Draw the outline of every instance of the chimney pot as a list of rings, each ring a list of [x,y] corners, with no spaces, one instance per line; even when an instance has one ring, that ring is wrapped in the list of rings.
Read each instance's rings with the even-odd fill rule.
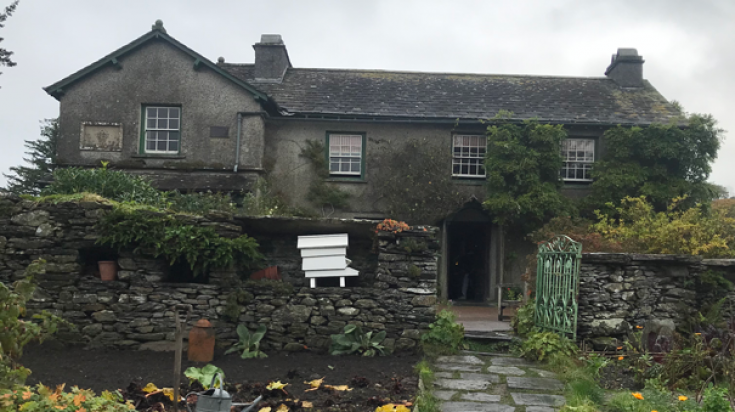
[[[616,54],[612,54],[611,62],[605,72],[606,76],[614,81],[619,85],[623,87],[642,87],[644,84],[642,70],[644,61],[635,48],[619,48]]]

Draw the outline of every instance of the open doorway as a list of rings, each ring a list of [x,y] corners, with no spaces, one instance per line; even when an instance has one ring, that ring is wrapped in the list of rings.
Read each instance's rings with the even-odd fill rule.
[[[471,222],[452,222],[448,228],[449,253],[448,282],[448,299],[455,301],[463,301],[484,302],[487,298],[486,294],[489,278],[489,262],[490,232],[489,223]]]

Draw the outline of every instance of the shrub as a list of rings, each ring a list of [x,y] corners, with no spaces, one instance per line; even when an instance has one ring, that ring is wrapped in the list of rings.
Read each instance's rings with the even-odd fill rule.
[[[57,331],[59,325],[64,324],[69,325],[65,321],[45,311],[32,316],[32,320],[24,319],[26,315],[26,304],[32,297],[36,287],[32,277],[44,271],[45,260],[36,260],[25,269],[25,278],[16,282],[10,287],[0,282],[0,337],[0,387],[8,388],[17,385],[22,385],[31,371],[17,363],[22,355],[24,346],[31,341],[41,342]]]
[[[574,355],[578,352],[578,348],[573,341],[554,332],[539,332],[535,333],[531,333],[523,343],[521,347],[521,356],[532,361],[542,361],[557,357],[570,357]]]
[[[259,349],[260,342],[263,338],[266,332],[266,325],[260,325],[256,331],[252,333],[249,330],[246,325],[240,324],[237,328],[237,333],[239,338],[238,342],[224,353],[227,354],[237,351],[242,351],[241,356],[242,359],[257,358],[265,358],[268,356]]]
[[[232,199],[229,194],[205,192],[207,193],[189,193],[183,194],[177,191],[172,191],[164,194],[168,209],[176,212],[200,215],[204,215],[212,211],[218,211],[232,213],[236,210]]]
[[[384,353],[384,346],[380,344],[385,340],[386,332],[382,331],[374,335],[372,331],[364,333],[360,326],[349,324],[344,327],[344,333],[340,334],[331,335],[332,343],[329,352],[332,355],[338,355],[358,353],[364,356],[373,356]]]
[[[75,386],[70,392],[64,392],[64,385],[60,385],[54,390],[41,384],[34,387],[19,387],[14,390],[6,389],[0,389],[0,410],[7,411],[42,412],[53,411],[70,412],[74,411],[115,412],[135,411],[135,407],[130,401],[123,403],[123,399],[119,392],[112,392],[104,391],[101,396],[96,396],[92,390],[82,390]]]
[[[108,199],[122,202],[131,201],[136,203],[161,207],[165,206],[165,196],[157,190],[144,178],[119,171],[109,170],[107,166],[107,162],[103,162],[103,167],[94,169],[78,168],[65,168],[56,170],[53,175],[53,181],[40,192],[42,196],[61,194],[94,193]]]
[[[452,312],[445,309],[436,315],[435,321],[429,325],[429,330],[421,336],[421,341],[425,351],[428,345],[432,347],[448,353],[456,353],[461,347],[464,337],[464,326],[456,322],[456,315]]]
[[[533,232],[528,235],[528,239],[535,243],[539,243],[548,241],[558,235],[565,235],[578,242],[582,243],[583,249],[586,253],[595,252],[602,252],[615,253],[627,251],[622,244],[614,239],[607,239],[593,229],[594,222],[590,220],[576,217],[564,216],[558,216],[553,218],[542,227]]]
[[[628,245],[632,251],[657,254],[678,254],[701,255],[705,257],[735,257],[735,219],[726,216],[721,212],[707,213],[701,205],[681,211],[679,205],[683,198],[673,199],[666,212],[655,212],[653,206],[642,197],[636,198],[627,197],[622,200],[621,206],[616,208],[616,216],[597,212],[599,222],[593,225],[594,229],[607,239]]]

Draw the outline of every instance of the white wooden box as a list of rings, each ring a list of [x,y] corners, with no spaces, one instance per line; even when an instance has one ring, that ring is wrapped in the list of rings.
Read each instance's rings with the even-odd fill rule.
[[[343,247],[338,247],[336,248],[321,248],[305,249],[301,249],[301,257],[304,258],[308,257],[329,256],[346,256],[347,248]]]
[[[346,248],[348,245],[348,234],[343,234],[316,235],[300,236],[298,237],[297,248],[300,249],[327,248],[340,247]]]
[[[333,256],[323,256],[302,258],[302,270],[306,271],[317,270],[341,270],[346,268],[349,263],[344,255],[337,255]]]

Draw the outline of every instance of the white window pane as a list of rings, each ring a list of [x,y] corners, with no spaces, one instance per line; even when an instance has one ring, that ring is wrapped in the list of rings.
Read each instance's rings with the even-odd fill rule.
[[[168,127],[168,119],[159,119],[158,122],[158,128],[161,129],[167,129]]]
[[[179,129],[179,119],[177,118],[175,119],[170,119],[169,122],[169,128],[172,129]]]
[[[180,116],[180,109],[178,108],[169,108],[169,117],[178,119]]]

